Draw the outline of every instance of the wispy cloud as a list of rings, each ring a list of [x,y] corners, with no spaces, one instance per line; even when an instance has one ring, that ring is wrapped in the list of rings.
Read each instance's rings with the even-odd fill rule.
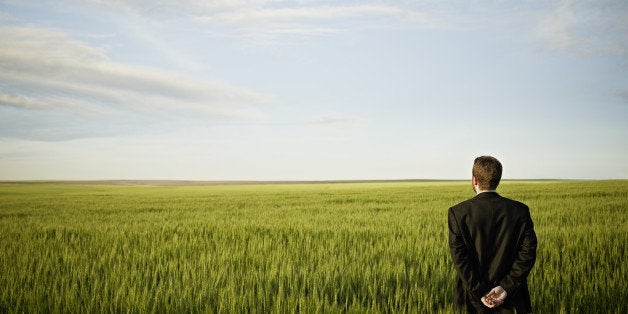
[[[583,55],[626,55],[628,51],[628,3],[624,0],[555,0],[536,2],[507,1],[487,2],[442,1],[426,2],[391,1],[366,1],[333,3],[329,1],[241,0],[221,0],[215,1],[187,0],[183,1],[171,0],[160,1],[138,0],[105,1],[101,0],[77,0],[78,2],[98,5],[113,10],[152,18],[189,19],[205,27],[207,33],[216,36],[237,38],[258,44],[298,42],[313,36],[327,36],[350,31],[393,28],[412,29],[443,29],[464,30],[482,28],[510,28],[514,25],[520,26],[522,32],[531,34],[546,49]]]
[[[621,0],[591,1],[572,0],[550,2],[549,8],[538,13],[537,23],[534,28],[534,32],[550,50],[573,53],[580,55],[628,55],[628,2]]]
[[[245,118],[260,117],[260,112],[254,106],[272,101],[267,97],[243,88],[217,82],[194,78],[152,68],[134,66],[113,61],[108,58],[106,50],[72,39],[63,31],[33,27],[0,26],[0,78],[3,83],[0,87],[0,104],[16,107],[51,110],[68,110],[85,113],[116,111],[164,112],[171,114],[186,114],[201,115],[212,118]]]
[[[0,12],[0,22],[3,21],[8,21],[12,20],[12,18],[9,14],[2,12]]]
[[[169,0],[156,2],[139,0],[117,1],[86,0],[82,2],[103,7],[120,12],[153,18],[165,18],[169,19],[188,18],[205,27],[208,33],[225,37],[236,37],[249,40],[260,36],[269,40],[284,36],[324,36],[347,31],[388,28],[432,28],[444,26],[443,16],[431,6],[425,5],[419,8],[394,1],[387,2],[375,1],[347,2],[339,4],[327,1],[286,1],[282,0],[214,1],[209,2],[196,0],[179,1]]]

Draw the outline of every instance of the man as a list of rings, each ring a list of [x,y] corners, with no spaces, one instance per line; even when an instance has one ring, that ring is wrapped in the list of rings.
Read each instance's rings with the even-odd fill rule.
[[[535,262],[537,241],[528,207],[523,203],[502,197],[495,191],[501,179],[502,165],[496,158],[489,156],[482,156],[475,159],[472,171],[472,183],[476,196],[450,208],[448,212],[449,244],[452,257],[457,273],[455,300],[459,306],[463,306],[471,313],[515,313],[528,313],[532,311],[531,302],[526,279]]]

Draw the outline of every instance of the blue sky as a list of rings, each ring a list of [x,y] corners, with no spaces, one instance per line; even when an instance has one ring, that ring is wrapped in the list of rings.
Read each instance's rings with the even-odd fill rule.
[[[410,179],[468,179],[473,158],[489,153],[504,163],[504,179],[548,178],[583,179],[628,178],[628,4],[624,1],[188,1],[99,0],[21,1],[0,1],[0,179],[142,179],[255,180]]]

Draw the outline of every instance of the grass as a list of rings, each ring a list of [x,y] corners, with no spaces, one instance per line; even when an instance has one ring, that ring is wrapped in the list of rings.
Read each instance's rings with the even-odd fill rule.
[[[405,312],[452,312],[454,272],[447,244],[447,208],[473,195],[469,182],[387,182],[377,183],[181,186],[108,186],[65,184],[4,184],[0,189],[0,312]],[[502,195],[523,201],[530,206],[539,240],[538,261],[529,279],[534,309],[538,312],[591,312],[628,313],[625,264],[628,239],[628,181],[597,181],[523,182],[505,181],[498,190]]]

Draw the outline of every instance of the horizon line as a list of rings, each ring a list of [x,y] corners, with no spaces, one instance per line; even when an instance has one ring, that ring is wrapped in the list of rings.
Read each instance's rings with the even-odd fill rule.
[[[332,184],[355,183],[374,183],[415,182],[461,182],[470,181],[470,179],[349,179],[327,180],[196,180],[174,179],[106,179],[84,180],[53,180],[44,179],[40,180],[0,180],[0,185],[23,184],[56,184],[79,185],[109,185],[132,186],[200,186],[223,185],[245,185],[300,184]],[[628,180],[628,179],[570,179],[548,178],[538,178],[532,179],[502,179],[501,182],[510,181],[526,182],[543,181],[601,181]]]

